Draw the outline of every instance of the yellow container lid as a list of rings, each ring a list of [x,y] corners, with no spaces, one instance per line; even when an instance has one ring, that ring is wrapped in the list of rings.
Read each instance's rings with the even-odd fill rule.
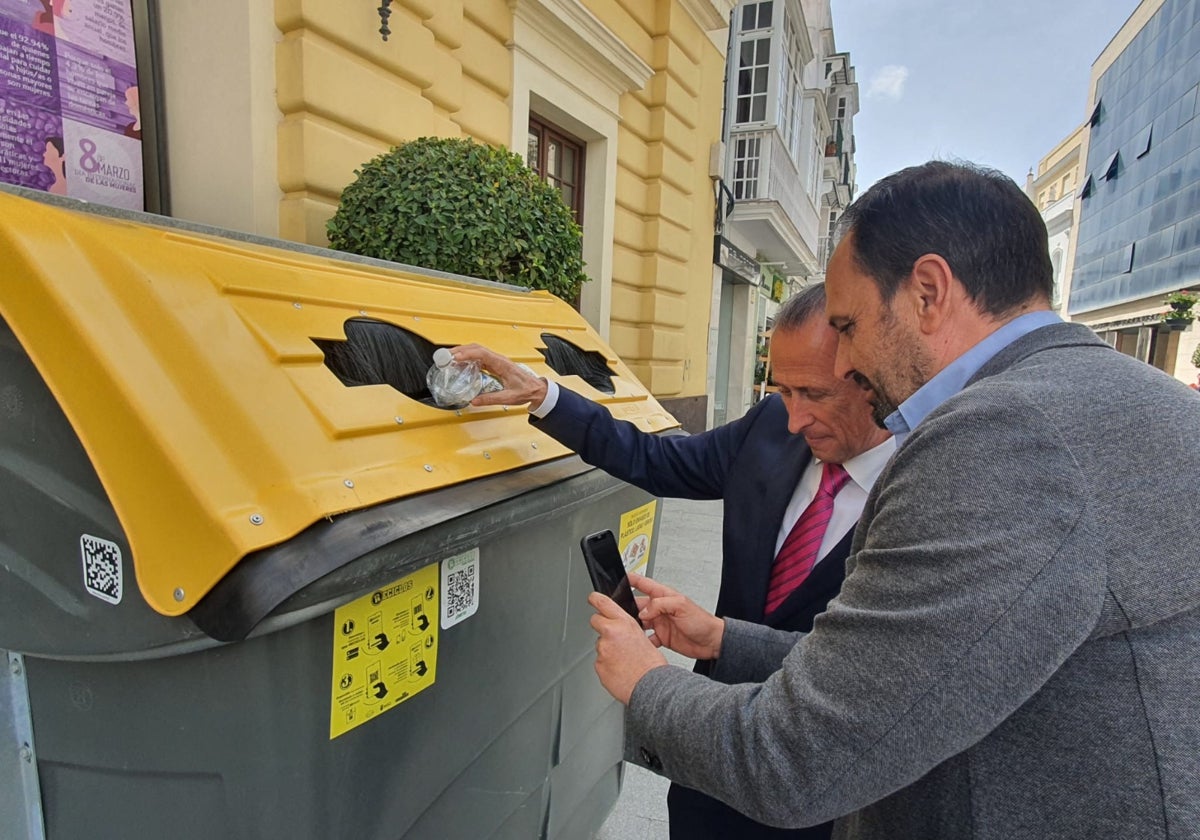
[[[150,607],[169,617],[185,613],[246,555],[287,540],[324,517],[565,456],[569,451],[528,424],[526,409],[476,408],[448,411],[418,401],[385,384],[348,387],[329,369],[319,342],[344,341],[346,321],[365,318],[398,326],[438,347],[479,342],[609,407],[614,414],[652,432],[679,426],[577,312],[552,295],[341,260],[332,251],[317,254],[173,228],[157,217],[110,218],[0,192],[0,259],[5,267],[0,310],[69,419],[112,501],[129,543],[139,588]],[[558,376],[540,353],[543,332],[602,355],[612,372],[613,394],[599,392],[576,376]]]

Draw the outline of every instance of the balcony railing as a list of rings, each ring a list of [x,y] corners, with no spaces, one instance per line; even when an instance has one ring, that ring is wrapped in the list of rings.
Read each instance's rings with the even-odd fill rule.
[[[805,189],[804,179],[779,135],[774,129],[753,131],[733,131],[730,141],[735,151],[734,194],[739,204],[752,201],[775,201],[790,219],[803,239],[810,244],[816,242],[818,225],[816,209]],[[739,171],[743,177],[738,179]]]

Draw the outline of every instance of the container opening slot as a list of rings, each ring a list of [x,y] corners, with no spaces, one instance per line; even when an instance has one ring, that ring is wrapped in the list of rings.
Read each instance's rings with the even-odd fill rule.
[[[547,333],[542,333],[540,337],[546,345],[546,350],[540,350],[550,368],[560,375],[577,375],[595,389],[606,394],[613,394],[615,390],[612,384],[613,373],[602,354],[596,351],[585,351],[560,337]]]
[[[391,323],[367,318],[351,318],[344,323],[345,340],[311,339],[323,351],[325,364],[346,387],[386,384],[407,396],[425,404],[434,405],[425,378],[437,346],[422,337]]]

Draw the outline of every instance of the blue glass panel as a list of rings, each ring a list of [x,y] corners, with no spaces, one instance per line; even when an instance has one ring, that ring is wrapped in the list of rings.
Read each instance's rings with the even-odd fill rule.
[[[1194,0],[1167,0],[1096,83],[1098,95],[1103,96],[1101,119],[1092,129],[1084,172],[1094,179],[1092,193],[1081,201],[1073,281],[1068,312],[1078,313],[1160,293],[1200,274],[1200,129],[1198,91],[1200,80],[1200,4]],[[1121,154],[1115,177],[1105,181],[1103,167],[1117,151]],[[1146,152],[1146,127],[1153,124],[1149,148]]]

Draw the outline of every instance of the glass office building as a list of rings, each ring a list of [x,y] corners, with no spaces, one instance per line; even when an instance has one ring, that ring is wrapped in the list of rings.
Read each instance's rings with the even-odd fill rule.
[[[1144,1],[1093,68],[1095,86],[1085,169],[1080,187],[1079,221],[1068,311],[1074,320],[1083,320],[1119,349],[1191,382],[1195,376],[1189,361],[1195,342],[1195,325],[1182,335],[1162,324],[1163,295],[1184,288],[1200,289],[1200,122],[1197,98],[1200,85],[1200,4],[1194,0],[1162,0],[1147,20],[1146,13],[1156,4]],[[1113,47],[1128,42],[1113,58]]]

